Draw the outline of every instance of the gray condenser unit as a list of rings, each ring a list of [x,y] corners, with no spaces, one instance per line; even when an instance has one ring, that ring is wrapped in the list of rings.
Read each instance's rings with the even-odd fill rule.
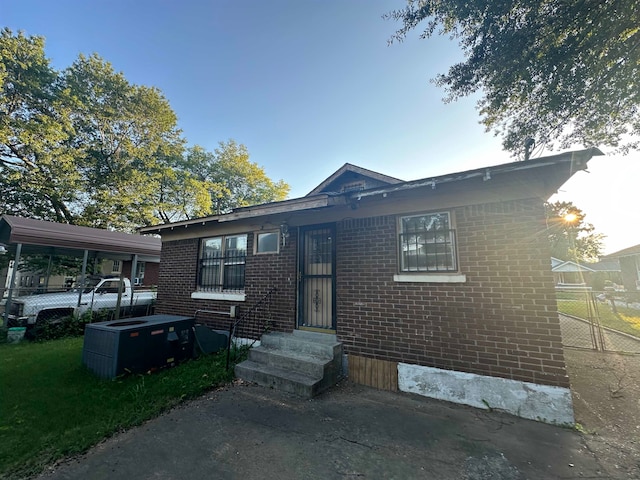
[[[180,361],[193,356],[194,335],[193,330],[195,318],[173,315],[153,315],[151,316],[88,324],[85,329],[83,351],[83,363],[90,371],[103,378],[113,378],[124,373],[143,373],[175,364]]]

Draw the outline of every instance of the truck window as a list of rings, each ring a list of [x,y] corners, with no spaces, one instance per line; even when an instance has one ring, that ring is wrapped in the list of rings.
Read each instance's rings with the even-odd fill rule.
[[[97,293],[118,293],[118,288],[121,282],[117,281],[106,281],[97,289]]]

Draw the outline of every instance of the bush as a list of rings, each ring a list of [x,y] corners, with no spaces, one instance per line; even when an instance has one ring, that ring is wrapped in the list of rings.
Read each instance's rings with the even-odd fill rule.
[[[84,315],[80,317],[72,315],[54,320],[36,322],[36,325],[27,330],[27,338],[36,341],[45,341],[59,339],[63,338],[78,337],[83,335],[85,326],[90,320],[90,316]]]

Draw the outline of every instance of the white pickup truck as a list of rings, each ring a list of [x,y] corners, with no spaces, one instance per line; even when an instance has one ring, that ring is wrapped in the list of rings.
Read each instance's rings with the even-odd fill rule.
[[[136,290],[132,293],[130,279],[110,278],[98,278],[90,277],[86,279],[84,289],[75,288],[65,292],[33,295],[14,298],[8,306],[8,317],[10,324],[25,326],[33,325],[37,323],[53,321],[72,315],[80,316],[86,312],[116,311],[118,304],[119,289],[123,291],[120,296],[120,313],[135,316],[148,315],[156,299],[156,292],[149,290]]]

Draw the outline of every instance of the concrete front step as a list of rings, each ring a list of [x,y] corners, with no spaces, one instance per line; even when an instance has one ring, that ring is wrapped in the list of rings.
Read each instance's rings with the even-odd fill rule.
[[[261,346],[250,349],[248,360],[236,366],[235,371],[237,377],[263,385],[303,396],[309,398],[332,385],[340,378],[342,367],[342,345],[336,339],[336,335],[327,335],[319,333],[296,330],[292,333],[285,333],[275,332],[263,335],[261,339]]]
[[[296,372],[316,378],[322,378],[325,372],[325,368],[329,362],[328,359],[320,358],[311,355],[293,351],[286,351],[264,347],[262,346],[250,349],[248,359],[254,362],[263,364]]]
[[[315,356],[319,358],[332,359],[341,351],[341,344],[337,342],[334,335],[327,335],[311,332],[295,333],[300,331],[296,329],[293,334],[275,332],[263,335],[261,339],[261,345],[266,348],[303,353]]]
[[[236,376],[245,380],[254,382],[260,385],[295,394],[309,399],[319,392],[320,379],[289,370],[247,360],[235,366],[235,372]]]

